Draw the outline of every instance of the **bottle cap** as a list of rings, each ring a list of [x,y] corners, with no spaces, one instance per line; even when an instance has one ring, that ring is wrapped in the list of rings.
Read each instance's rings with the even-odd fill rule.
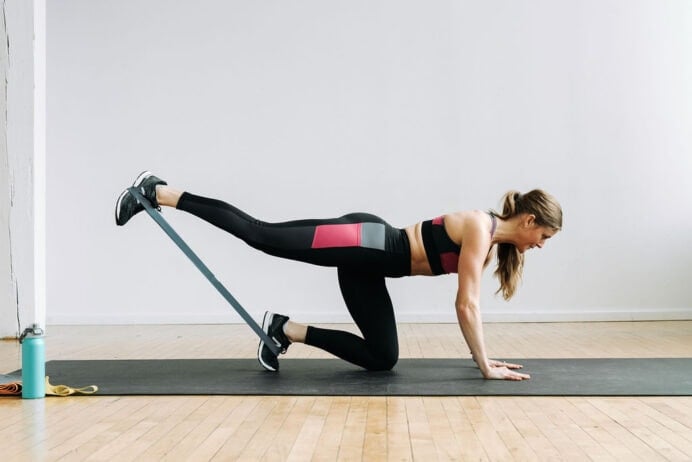
[[[42,329],[37,325],[39,324],[34,324],[30,327],[26,328],[20,336],[19,338],[19,342],[22,343],[24,339],[28,336],[36,337],[37,336],[42,336],[44,333],[43,329]]]

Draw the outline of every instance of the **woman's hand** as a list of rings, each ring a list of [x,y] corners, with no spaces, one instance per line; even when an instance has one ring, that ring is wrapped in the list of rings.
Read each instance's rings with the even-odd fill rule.
[[[484,378],[488,379],[507,380],[514,380],[518,381],[530,379],[530,375],[514,372],[513,369],[520,369],[524,367],[519,364],[509,363],[492,359],[488,359],[488,364],[491,368],[484,374]],[[476,362],[475,356],[471,358]]]
[[[519,369],[523,368],[523,366],[518,364],[508,363],[506,362],[489,359],[488,362],[491,367],[505,367],[509,369]]]
[[[507,380],[511,380],[518,381],[530,379],[530,375],[517,372],[511,369],[517,369],[523,367],[519,365],[502,363],[498,361],[490,360],[491,367],[484,373],[484,379]]]

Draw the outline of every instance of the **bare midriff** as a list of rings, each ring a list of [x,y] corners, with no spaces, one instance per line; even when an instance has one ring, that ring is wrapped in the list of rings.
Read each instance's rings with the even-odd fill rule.
[[[417,223],[407,227],[405,229],[410,245],[411,263],[411,275],[432,275],[432,273],[427,257],[423,243],[421,227],[421,223]]]

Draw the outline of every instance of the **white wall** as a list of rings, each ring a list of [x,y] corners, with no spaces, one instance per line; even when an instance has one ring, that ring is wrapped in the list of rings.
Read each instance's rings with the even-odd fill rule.
[[[0,81],[0,167],[0,338],[15,337],[20,331],[35,323],[45,327],[45,273],[46,269],[45,238],[45,40],[45,0],[8,0],[3,2],[0,23]]]
[[[17,302],[14,275],[12,269],[12,244],[9,224],[12,201],[11,196],[9,154],[7,148],[7,82],[5,78],[0,78],[0,188],[0,248],[0,297],[0,339],[16,335],[18,328],[16,324]],[[0,67],[3,77],[7,75],[9,68],[7,39],[4,43],[0,43]],[[0,37],[7,37],[7,31],[5,15],[0,18]]]
[[[529,252],[521,293],[508,304],[493,295],[498,283],[487,274],[484,280],[482,306],[487,320],[691,318],[692,300],[688,287],[692,264],[692,182],[692,3],[681,1],[360,1],[221,1],[52,0],[48,5],[48,319],[55,323],[224,322],[241,320],[147,215],[138,216],[124,228],[114,226],[114,203],[119,193],[142,169],[150,169],[180,188],[228,201],[267,221],[339,215],[351,211],[370,211],[401,227],[455,209],[496,207],[506,189],[546,188],[560,199],[565,213],[564,231],[542,250]],[[305,321],[347,321],[334,271],[271,258],[181,211],[165,210],[165,216],[257,319],[267,307]],[[389,284],[400,321],[454,320],[455,276],[393,280]]]

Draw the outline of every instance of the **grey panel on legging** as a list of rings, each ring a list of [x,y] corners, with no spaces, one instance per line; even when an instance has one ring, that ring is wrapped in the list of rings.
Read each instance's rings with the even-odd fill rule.
[[[366,223],[361,224],[361,247],[369,248],[379,250],[385,250],[385,225],[380,223]]]

